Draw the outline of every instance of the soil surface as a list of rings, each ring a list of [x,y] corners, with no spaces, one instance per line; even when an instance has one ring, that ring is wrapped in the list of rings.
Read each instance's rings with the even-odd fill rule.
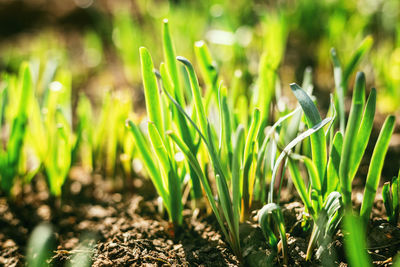
[[[71,261],[77,261],[75,255],[84,252],[92,261],[92,266],[239,266],[239,262],[225,241],[213,216],[184,209],[184,225],[178,229],[173,229],[164,216],[159,212],[154,190],[147,180],[136,179],[134,194],[121,191],[117,192],[109,190],[110,186],[99,176],[90,176],[78,168],[72,171],[71,178],[66,185],[66,194],[62,203],[58,203],[46,193],[44,179],[39,177],[34,180],[31,186],[24,186],[22,191],[17,193],[18,197],[8,202],[4,196],[0,197],[0,266],[24,266],[28,238],[34,227],[43,222],[53,225],[55,244],[52,255],[48,262],[53,266],[62,266]],[[287,204],[282,204],[288,236],[289,256],[289,266],[315,266],[328,264],[320,260],[328,258],[337,260],[332,264],[344,266],[346,261],[343,249],[343,235],[339,230],[328,247],[329,257],[313,257],[312,262],[306,262],[305,258],[310,230],[303,232],[302,223],[304,210],[302,204],[296,201],[296,196],[286,193],[281,196]],[[371,222],[368,230],[369,244],[369,253],[376,266],[390,266],[392,259],[400,249],[400,228],[392,226],[384,219],[384,209],[382,201],[378,199],[373,210],[374,218]],[[283,265],[283,259],[269,248],[261,230],[257,225],[255,218],[251,218],[240,227],[244,266],[260,266]],[[82,243],[87,245],[82,250]]]

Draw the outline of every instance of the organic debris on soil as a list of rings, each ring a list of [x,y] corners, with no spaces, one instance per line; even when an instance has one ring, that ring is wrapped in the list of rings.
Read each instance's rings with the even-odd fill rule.
[[[45,220],[54,225],[57,246],[49,263],[53,266],[64,266],[78,251],[79,239],[87,233],[91,233],[93,243],[92,266],[142,266],[147,264],[157,266],[239,266],[239,261],[224,241],[213,216],[194,218],[188,208],[184,213],[185,222],[181,228],[173,230],[168,222],[157,211],[157,201],[148,199],[155,195],[148,181],[137,183],[142,185],[134,195],[124,194],[108,191],[99,177],[93,175],[91,184],[81,184],[81,190],[75,195],[68,196],[59,208],[51,206],[48,194],[37,193],[43,185],[41,180],[37,179],[33,186],[25,186],[22,196],[10,203],[5,197],[0,198],[0,264],[4,266],[24,266],[27,237],[36,225]],[[309,233],[302,230],[301,225],[304,209],[302,204],[291,197],[290,203],[284,205],[283,213],[288,230],[289,266],[317,266],[323,264],[320,259],[313,258],[312,262],[305,262]],[[369,253],[377,266],[390,266],[392,257],[400,250],[400,229],[391,225],[382,219],[374,219],[370,225],[368,234],[369,240]],[[283,261],[270,251],[261,230],[252,218],[241,226],[241,239],[243,250],[244,263],[248,266],[262,266],[271,261],[279,265]],[[344,266],[343,234],[339,231],[330,244],[328,253],[335,256],[337,260],[334,264]],[[383,201],[377,201],[373,211],[375,217],[382,217]],[[69,182],[68,186],[75,186],[82,181]]]

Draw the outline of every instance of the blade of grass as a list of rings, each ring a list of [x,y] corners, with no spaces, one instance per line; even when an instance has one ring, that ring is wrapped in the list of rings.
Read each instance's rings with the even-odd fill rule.
[[[134,138],[136,146],[143,160],[144,165],[152,180],[158,193],[164,201],[166,206],[169,207],[169,201],[168,203],[169,196],[164,186],[158,166],[156,166],[151,152],[148,148],[149,146],[138,127],[131,121],[129,120],[127,124]]]
[[[170,218],[172,222],[176,225],[181,225],[182,223],[183,218],[182,213],[182,195],[181,188],[180,179],[174,169],[172,162],[169,162],[170,165],[168,173],[168,189],[170,197]]]
[[[301,176],[298,166],[294,160],[295,159],[289,158],[289,169],[292,181],[303,203],[312,217],[314,217],[315,214],[313,206],[311,202],[307,193],[307,189]]]
[[[164,130],[161,107],[161,102],[158,88],[155,74],[153,72],[154,67],[152,59],[148,50],[144,47],[140,47],[139,51],[140,51],[141,66],[142,72],[142,77],[144,88],[146,107],[147,113],[150,121],[154,122],[156,127],[159,132],[163,132]]]
[[[148,131],[151,143],[153,147],[155,154],[159,160],[162,167],[165,172],[165,174],[169,174],[170,168],[169,156],[160,134],[156,127],[156,125],[152,122],[148,122]]]
[[[318,213],[322,205],[322,198],[323,196],[321,190],[321,183],[318,176],[318,172],[317,168],[312,160],[307,157],[304,157],[302,158],[307,169],[309,174],[311,186],[312,189],[316,191],[317,195],[316,198],[317,198],[315,203],[314,201],[314,208]]]
[[[217,89],[217,85],[218,73],[216,65],[212,58],[211,54],[205,42],[203,41],[197,41],[194,47],[195,53],[199,63],[201,72],[202,74],[209,91],[213,91],[205,94],[207,95],[210,93],[214,94],[216,97]]]
[[[365,232],[363,222],[361,218],[354,216],[356,215],[348,214],[344,217],[344,229],[350,233],[345,237],[344,244],[346,254],[350,265],[356,267],[366,267],[371,266],[371,261],[365,249],[366,249]]]
[[[387,117],[380,133],[373,152],[368,173],[366,183],[363,200],[361,206],[360,215],[365,223],[368,222],[372,208],[380,178],[381,173],[385,157],[389,144],[390,139],[394,129],[395,121],[395,117],[392,115]]]
[[[240,188],[241,172],[242,153],[244,144],[244,127],[241,124],[236,131],[236,140],[234,150],[232,166],[232,191],[233,207],[234,221],[235,225],[239,225],[240,216],[241,212],[240,210],[241,200]]]
[[[390,182],[386,182],[383,187],[382,190],[382,196],[388,219],[388,221],[392,223],[392,222],[394,215],[393,203],[392,198],[391,191]]]
[[[350,168],[350,180],[353,180],[355,176],[363,155],[368,144],[369,138],[372,130],[375,113],[376,101],[376,91],[373,87],[367,100],[364,112],[361,123],[360,122],[360,127],[356,136],[356,143],[354,149],[356,153],[352,153],[351,163]]]
[[[299,143],[303,140],[319,130],[325,125],[330,122],[331,118],[326,118],[311,128],[300,134],[287,145],[283,150],[276,161],[273,171],[271,181],[271,185],[274,185],[278,168],[279,168],[280,164],[285,157],[289,155],[290,151]],[[269,203],[273,203],[273,186],[270,186],[269,199]]]
[[[163,40],[163,45],[164,57],[169,75],[173,83],[174,89],[174,94],[178,102],[183,106],[184,100],[183,92],[180,85],[178,72],[178,68],[176,62],[175,50],[174,46],[169,29],[168,19],[163,19],[163,28],[162,32]]]
[[[166,133],[177,145],[188,159],[189,163],[195,171],[200,180],[202,184],[212,209],[218,221],[223,232],[229,241],[229,236],[227,232],[224,224],[221,217],[214,198],[210,185],[203,172],[198,161],[193,154],[186,144],[175,134],[170,131]]]
[[[319,178],[320,184],[324,184],[325,172],[327,160],[326,157],[327,153],[325,135],[323,130],[322,130],[310,136],[312,153],[312,159],[318,171]],[[307,120],[308,127],[311,128],[321,122],[321,118],[319,113],[314,103],[304,90],[296,84],[291,84],[290,86],[293,92],[300,104],[306,116]]]
[[[340,177],[341,191],[343,195],[343,199],[346,206],[351,206],[351,178],[350,180],[351,159],[353,154],[359,152],[354,150],[356,138],[357,138],[356,133],[357,134],[361,120],[362,114],[362,110],[364,105],[365,87],[365,77],[363,73],[359,72],[357,75],[356,80],[354,91],[353,93],[352,104],[348,121],[344,137],[342,154],[340,165]]]
[[[195,144],[194,138],[193,138],[186,121],[184,115],[172,104],[170,104],[174,106],[171,107],[173,114],[174,120],[177,124],[179,132],[182,137],[183,141],[187,144],[192,152],[196,155],[197,151]],[[190,165],[189,167],[189,171],[192,183],[192,187],[193,197],[196,199],[200,199],[203,195],[201,189],[199,178],[197,177],[196,173]],[[164,90],[165,90],[171,94],[172,90],[172,85],[170,84],[165,64],[162,62],[160,66],[161,78],[162,81]],[[177,92],[177,90],[175,90],[175,94],[178,99]],[[176,64],[175,60],[174,61]]]
[[[339,173],[340,161],[342,149],[343,141],[343,136],[342,134],[339,130],[335,135],[333,141],[333,145],[331,149],[328,162],[327,173],[327,189],[326,196],[330,194],[332,192],[337,190],[339,185]]]
[[[224,140],[225,145],[227,149],[228,157],[228,161],[230,168],[232,165],[232,157],[233,149],[232,151],[231,131],[232,133],[231,126],[231,121],[229,109],[227,96],[226,87],[222,87],[222,93],[220,90],[218,95],[220,104],[220,108],[221,126],[221,130],[222,132],[220,138]],[[220,147],[221,149],[221,145],[220,143]]]
[[[394,211],[393,214],[392,224],[397,225],[398,219],[399,221],[400,209],[400,169],[399,172],[398,176],[394,178],[394,180],[392,184],[392,192],[391,190],[392,195],[393,211]]]
[[[195,107],[200,126],[200,128],[203,133],[207,133],[207,124],[206,113],[203,105],[199,83],[193,67],[191,63],[186,59],[182,57],[178,56],[177,59],[178,61],[182,62],[185,66],[188,72],[191,86],[192,92],[194,99]],[[207,139],[208,142],[209,140],[209,135]]]

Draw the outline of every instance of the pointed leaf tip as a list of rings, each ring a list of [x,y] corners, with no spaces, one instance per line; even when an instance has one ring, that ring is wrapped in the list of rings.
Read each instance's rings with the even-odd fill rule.
[[[365,81],[365,76],[364,72],[359,71],[358,73],[357,71],[356,80],[357,80],[361,79]]]
[[[196,41],[195,44],[196,47],[201,47],[205,45],[205,42],[202,40],[198,40],[200,41]]]
[[[295,91],[296,90],[301,89],[300,86],[295,83],[291,83],[290,86],[291,90]]]
[[[189,60],[184,57],[180,56],[177,56],[176,59],[182,63],[189,67],[190,66],[192,65]]]

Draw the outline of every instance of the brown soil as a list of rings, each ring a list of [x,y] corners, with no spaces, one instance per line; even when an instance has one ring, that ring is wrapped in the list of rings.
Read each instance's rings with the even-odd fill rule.
[[[79,252],[78,245],[83,236],[90,236],[95,244],[92,259],[92,266],[140,266],[148,264],[159,266],[189,266],[193,265],[214,266],[237,266],[238,262],[224,241],[219,233],[211,216],[197,219],[193,217],[189,210],[185,210],[184,223],[180,229],[172,229],[167,220],[156,211],[157,204],[154,200],[154,192],[148,182],[144,181],[135,184],[143,184],[137,191],[144,192],[143,196],[136,194],[109,192],[101,178],[94,176],[88,185],[88,181],[71,181],[67,186],[75,188],[75,195],[64,196],[64,203],[51,204],[54,200],[50,199],[46,193],[36,193],[44,187],[42,179],[37,179],[32,187],[26,186],[16,199],[8,202],[5,196],[0,197],[0,266],[23,266],[25,261],[25,254],[28,237],[36,225],[42,222],[49,222],[54,226],[56,241],[58,245],[54,250],[54,254],[49,263],[54,266],[62,266],[70,260],[75,253]],[[78,193],[76,187],[81,187]]]
[[[7,201],[5,197],[0,197],[0,266],[23,266],[25,262],[26,245],[29,236],[35,226],[42,222],[50,222],[54,227],[57,246],[49,263],[54,266],[62,266],[73,258],[74,254],[79,253],[80,239],[90,233],[88,242],[94,244],[92,248],[92,266],[238,266],[239,262],[226,243],[219,230],[213,215],[195,217],[189,209],[184,210],[184,223],[182,227],[174,230],[165,218],[157,211],[154,191],[150,183],[139,179],[135,184],[137,188],[136,194],[107,191],[107,184],[98,176],[91,177],[78,170],[66,186],[71,193],[65,195],[63,203],[57,203],[45,193],[43,179],[37,177],[32,186],[24,186],[23,189],[13,201]],[[313,258],[312,262],[306,262],[305,257],[310,231],[303,232],[301,225],[303,206],[292,197],[288,197],[289,204],[284,204],[284,215],[288,234],[289,256],[289,266],[317,266],[322,264],[320,260]],[[377,266],[387,266],[391,264],[391,258],[400,250],[400,228],[389,225],[384,219],[374,219],[369,228],[369,254]],[[240,227],[244,266],[260,266],[281,265],[283,260],[269,249],[260,229],[253,218]],[[342,243],[343,237],[340,231],[334,237],[329,249],[330,259],[336,258],[334,265],[344,265],[345,260]],[[385,216],[382,201],[378,200],[373,211],[376,217],[381,218]]]

